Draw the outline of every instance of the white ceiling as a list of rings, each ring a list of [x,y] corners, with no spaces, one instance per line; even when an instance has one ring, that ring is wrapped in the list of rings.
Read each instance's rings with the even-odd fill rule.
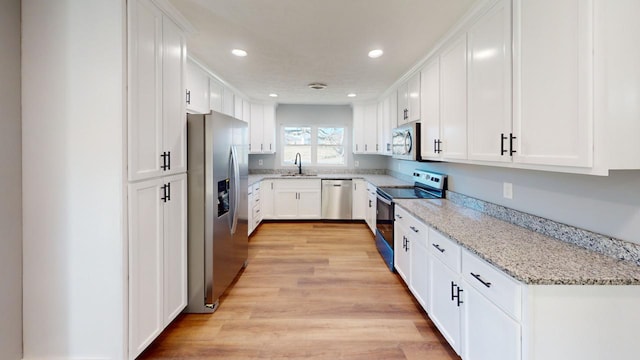
[[[476,0],[169,0],[195,28],[196,32],[187,39],[188,51],[224,80],[252,99],[262,101],[274,101],[267,94],[278,93],[277,102],[292,104],[345,104],[355,101],[376,99],[430,51],[441,37],[469,10]],[[373,48],[384,49],[384,56],[371,60],[366,54]],[[324,90],[311,90],[306,86],[312,82],[323,82],[329,86]],[[248,57],[240,58],[231,55],[232,48],[241,48],[248,52]],[[349,92],[357,93],[357,98],[347,98]]]

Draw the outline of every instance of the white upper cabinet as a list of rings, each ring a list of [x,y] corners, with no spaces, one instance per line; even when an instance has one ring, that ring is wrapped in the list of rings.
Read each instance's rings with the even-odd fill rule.
[[[210,106],[210,110],[218,112],[223,112],[223,93],[224,89],[223,85],[210,77],[209,82],[209,94],[210,98],[209,102]]]
[[[395,115],[395,109],[391,110],[391,96],[387,96],[384,100],[378,103],[378,126],[379,124],[378,133],[379,138],[378,143],[378,149],[380,154],[387,155],[392,155],[391,147],[392,135],[392,130],[395,126],[392,123],[392,110]]]
[[[230,89],[226,87],[223,90],[223,105],[222,112],[227,115],[234,117],[235,115],[235,104],[234,100],[235,96],[234,92]]]
[[[180,29],[158,9],[147,1],[140,1],[130,8],[129,51],[129,91],[128,148],[128,180],[132,181],[179,173],[186,171],[186,133],[185,84],[186,39]]]
[[[271,104],[261,105],[263,104],[250,104],[250,121],[249,125],[250,139],[250,153],[275,153],[276,150],[275,145],[276,134],[275,117],[275,105]]]
[[[421,108],[422,112],[421,127],[421,158],[426,159],[438,160],[441,158],[440,143],[440,61],[439,57],[435,57],[427,63],[421,72]]]
[[[397,116],[398,126],[409,122],[420,120],[421,116],[420,109],[420,74],[418,73],[411,77],[408,81],[399,87],[397,93]]]
[[[200,114],[208,113],[210,109],[209,80],[208,74],[197,64],[190,58],[187,61],[186,84],[186,112]]]
[[[234,112],[233,116],[237,119],[245,121],[249,121],[248,120],[244,120],[243,113],[244,106],[243,103],[246,101],[240,97],[236,95],[234,98]]]
[[[373,154],[377,153],[377,130],[378,126],[377,113],[377,103],[363,105],[361,104],[353,105],[353,152],[357,154]]]
[[[467,159],[467,66],[466,62],[467,56],[467,43],[466,34],[462,34],[444,49],[440,57],[440,125],[441,141],[440,146],[442,159]]]
[[[511,0],[500,0],[469,29],[468,34],[468,156],[470,160],[503,161],[511,161],[509,146],[512,119],[511,112]]]
[[[515,162],[530,164],[557,165],[580,167],[591,167],[593,163],[593,3],[589,0],[542,0],[530,1],[514,0],[513,25],[514,44],[513,73],[514,119],[513,123]]]

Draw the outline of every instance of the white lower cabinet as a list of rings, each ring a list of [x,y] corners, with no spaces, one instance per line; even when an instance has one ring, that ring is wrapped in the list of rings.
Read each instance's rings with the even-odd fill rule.
[[[409,286],[410,289],[416,299],[426,311],[428,308],[427,306],[428,302],[429,286],[428,281],[429,265],[428,250],[423,241],[414,241],[410,250],[410,264],[411,264],[410,268],[411,272]]]
[[[187,211],[186,174],[182,174],[129,184],[129,349],[130,357],[134,358],[140,354],[183,309],[187,303],[187,224],[186,219]]]
[[[466,360],[482,360],[486,359],[497,360],[521,360],[521,329],[520,324],[509,316],[497,306],[490,301],[471,286],[463,281],[464,293],[464,303],[462,310],[463,348],[461,356]]]
[[[463,303],[463,290],[460,286],[460,279],[459,274],[453,271],[437,258],[430,256],[429,269],[428,273],[429,279],[429,316],[444,337],[455,351],[460,355],[461,345],[461,338],[460,307]]]
[[[274,214],[275,192],[274,185],[275,180],[270,179],[266,179],[261,181],[260,186],[261,200],[261,207],[262,219],[274,219],[275,215]]]
[[[321,179],[300,179],[290,180],[274,180],[274,219],[321,219]]]
[[[409,251],[410,247],[409,241],[405,227],[396,219],[394,226],[394,266],[396,271],[407,284],[410,282],[410,266],[411,256]]]
[[[352,220],[366,220],[366,212],[368,207],[367,184],[365,180],[361,179],[353,179],[352,182],[353,186],[352,201]]]
[[[373,234],[375,235],[376,231],[377,204],[377,187],[371,183],[367,183],[367,196],[368,200],[367,201],[366,216],[365,220]]]
[[[255,230],[262,220],[262,211],[261,182],[248,186],[248,234],[250,235]]]

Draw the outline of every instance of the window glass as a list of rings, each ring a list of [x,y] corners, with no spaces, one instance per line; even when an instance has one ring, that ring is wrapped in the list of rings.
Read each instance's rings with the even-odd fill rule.
[[[344,128],[334,127],[319,127],[317,137],[318,141],[317,152],[317,164],[333,164],[340,165],[345,164],[344,137]]]
[[[311,135],[312,131],[312,127],[284,127],[283,132],[283,163],[288,164],[294,164],[294,160],[297,153],[300,153],[302,161],[307,164],[311,163],[312,154]]]

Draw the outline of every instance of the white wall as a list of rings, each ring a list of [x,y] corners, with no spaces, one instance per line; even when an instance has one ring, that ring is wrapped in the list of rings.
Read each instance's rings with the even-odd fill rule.
[[[308,125],[331,124],[346,126],[349,130],[345,145],[347,156],[347,165],[344,167],[335,167],[342,169],[383,169],[386,164],[386,157],[378,155],[353,155],[351,150],[352,135],[351,131],[353,122],[352,113],[352,108],[348,105],[290,105],[284,104],[278,106],[276,112],[276,131],[277,135],[276,142],[277,154],[261,155],[252,154],[249,158],[249,169],[254,170],[277,169],[283,168],[282,163],[281,152],[278,147],[280,143],[280,130],[282,125]],[[263,166],[259,165],[259,160],[263,160]],[[355,161],[358,161],[358,167],[355,166]],[[318,168],[320,172],[324,168]]]
[[[121,359],[125,357],[125,272],[124,187],[125,41],[125,1],[81,0],[64,0],[56,1],[22,0],[23,45],[22,72],[23,127],[22,133],[23,167],[24,359],[42,358],[87,359]]]
[[[2,309],[2,320],[0,320],[0,358],[8,360],[20,359],[22,355],[22,236],[21,159],[20,62],[20,0],[5,0],[0,3],[0,168],[0,245],[0,309]]]
[[[640,244],[640,171],[613,171],[606,177],[513,169],[497,167],[429,162],[414,162],[389,159],[388,169],[407,175],[417,168],[449,174],[449,190],[570,225],[631,242]],[[513,183],[513,200],[503,198],[503,182]]]

